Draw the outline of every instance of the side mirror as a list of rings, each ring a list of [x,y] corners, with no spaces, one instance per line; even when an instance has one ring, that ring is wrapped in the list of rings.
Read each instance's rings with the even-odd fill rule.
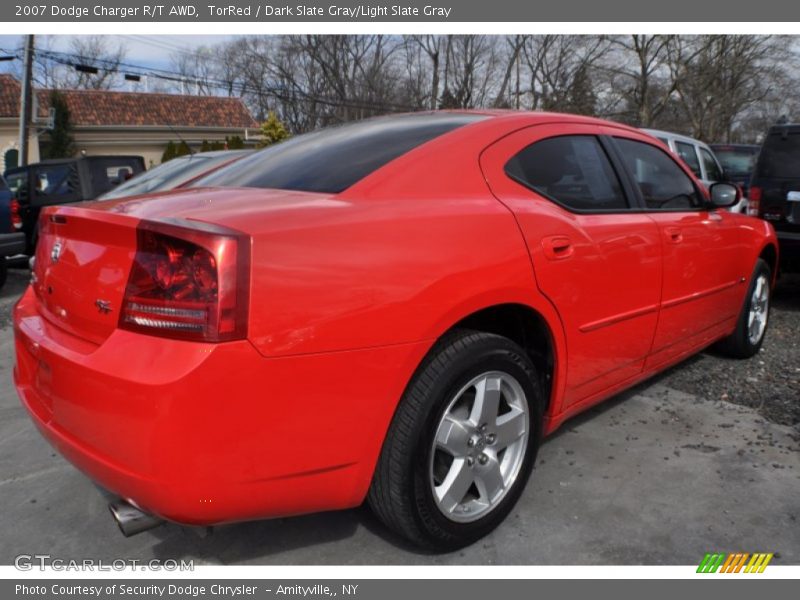
[[[733,206],[738,203],[741,197],[740,189],[735,184],[723,182],[718,182],[711,185],[709,189],[711,202],[714,207],[719,208],[727,208]]]

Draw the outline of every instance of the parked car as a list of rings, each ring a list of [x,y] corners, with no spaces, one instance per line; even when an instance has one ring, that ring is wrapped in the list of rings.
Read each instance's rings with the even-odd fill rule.
[[[214,151],[192,154],[178,157],[154,167],[113,188],[109,191],[99,196],[97,200],[106,200],[165,191],[186,186],[198,178],[249,154],[253,150],[230,150],[228,151]]]
[[[573,416],[718,341],[734,357],[751,357],[764,341],[777,251],[774,230],[764,221],[721,210],[740,200],[736,185],[712,183],[708,196],[690,170],[653,138],[633,128],[592,118],[542,113],[456,111],[399,115],[361,121],[302,135],[255,153],[199,180],[194,188],[159,195],[44,209],[32,283],[14,309],[16,388],[37,428],[68,460],[122,499],[111,506],[122,531],[131,534],[164,520],[204,525],[355,507],[366,500],[387,526],[418,544],[445,550],[463,546],[488,533],[508,515],[529,478],[540,440]]]
[[[714,183],[728,181],[727,176],[711,148],[705,143],[690,137],[670,132],[651,129],[642,130],[663,142],[670,150],[682,159],[704,186],[708,187]],[[740,201],[729,209],[733,212],[747,213],[747,201],[743,194]]]
[[[145,170],[144,159],[140,156],[86,156],[77,158],[50,160],[6,170],[5,175],[8,184],[19,203],[20,217],[22,221],[22,231],[26,238],[26,253],[33,255],[37,240],[37,226],[39,214],[43,207],[91,200]]]
[[[788,270],[800,270],[800,124],[784,124],[771,127],[762,145],[751,181],[750,198],[753,205],[751,210],[774,226],[780,245],[781,267]]]
[[[760,149],[760,145],[748,144],[711,144],[711,148],[714,154],[723,167],[726,179],[739,185],[742,189],[745,197],[749,196],[749,189],[750,181],[758,154]]]
[[[19,218],[19,206],[4,178],[0,175],[0,288],[4,287],[7,277],[7,258],[22,253],[25,248],[25,237],[18,230],[21,225]]]

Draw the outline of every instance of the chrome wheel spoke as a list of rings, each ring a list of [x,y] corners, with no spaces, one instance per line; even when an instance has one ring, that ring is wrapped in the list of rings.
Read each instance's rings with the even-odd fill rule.
[[[486,377],[475,383],[476,394],[473,406],[470,415],[470,421],[474,424],[479,425],[489,423],[494,423],[498,415],[501,392],[502,380],[498,377]]]
[[[455,457],[463,456],[467,453],[468,447],[469,433],[462,422],[451,415],[446,415],[437,431],[436,438],[436,445],[450,454]]]
[[[748,317],[747,334],[751,344],[758,344],[764,334],[768,317],[769,305],[769,283],[766,276],[762,274],[756,280],[750,301],[750,307]]]
[[[440,507],[446,512],[451,512],[461,504],[474,481],[473,471],[467,464],[466,459],[460,458],[454,460],[446,477],[442,484],[434,489]]]
[[[475,482],[481,500],[490,506],[497,496],[502,492],[505,487],[504,479],[501,471],[500,464],[495,457],[491,457],[485,466],[480,467],[479,471],[475,478]]]
[[[527,416],[522,410],[514,408],[511,412],[498,417],[496,427],[496,439],[495,444],[498,449],[504,449],[519,439],[526,433],[527,427]]]

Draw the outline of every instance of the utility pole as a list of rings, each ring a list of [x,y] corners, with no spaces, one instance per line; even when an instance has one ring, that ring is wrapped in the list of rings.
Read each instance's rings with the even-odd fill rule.
[[[32,69],[34,46],[34,36],[29,34],[26,38],[24,57],[24,67],[22,84],[21,89],[20,110],[19,131],[19,157],[18,162],[19,166],[24,166],[28,164],[28,149],[29,127],[31,122],[32,96]]]

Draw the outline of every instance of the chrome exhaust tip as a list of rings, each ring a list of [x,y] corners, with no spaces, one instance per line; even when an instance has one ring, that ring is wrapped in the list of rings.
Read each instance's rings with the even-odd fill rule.
[[[118,499],[109,503],[108,507],[112,515],[120,530],[125,537],[129,537],[154,528],[162,524],[164,520],[144,512],[122,499]]]

